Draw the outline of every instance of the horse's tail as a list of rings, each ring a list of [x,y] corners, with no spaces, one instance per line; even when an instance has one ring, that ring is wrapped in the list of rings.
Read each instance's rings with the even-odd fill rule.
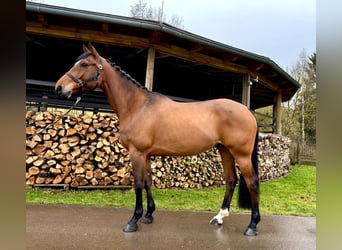
[[[241,208],[251,209],[251,197],[244,178],[242,174],[240,174],[239,187],[238,202],[238,206]],[[259,137],[258,128],[257,130],[254,145],[254,146],[251,158],[252,163],[254,171],[258,178],[258,145]]]

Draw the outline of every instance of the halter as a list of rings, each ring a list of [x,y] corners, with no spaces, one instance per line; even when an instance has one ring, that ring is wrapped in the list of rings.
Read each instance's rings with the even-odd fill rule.
[[[77,83],[80,89],[82,90],[82,87],[87,84],[87,83],[92,81],[96,81],[96,87],[95,85],[94,89],[97,88],[98,84],[98,82],[97,82],[100,75],[102,69],[103,69],[102,63],[102,59],[103,58],[99,57],[99,63],[97,67],[96,75],[83,81],[80,80],[74,76],[69,72],[64,73],[72,80],[76,83]]]

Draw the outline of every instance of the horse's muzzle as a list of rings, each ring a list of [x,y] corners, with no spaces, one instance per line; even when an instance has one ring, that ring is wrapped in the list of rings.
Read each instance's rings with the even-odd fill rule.
[[[62,88],[63,87],[59,86],[55,89],[55,91],[58,97],[61,97],[63,93],[62,92]]]

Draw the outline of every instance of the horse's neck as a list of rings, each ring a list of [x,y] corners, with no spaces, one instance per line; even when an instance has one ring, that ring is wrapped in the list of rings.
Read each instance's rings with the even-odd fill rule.
[[[126,117],[133,113],[137,112],[137,109],[141,108],[144,105],[142,105],[148,97],[148,92],[140,88],[133,83],[128,79],[121,75],[121,73],[108,64],[107,69],[108,70],[104,71],[105,76],[105,80],[102,87],[100,86],[107,97],[109,103],[121,121],[125,120]]]

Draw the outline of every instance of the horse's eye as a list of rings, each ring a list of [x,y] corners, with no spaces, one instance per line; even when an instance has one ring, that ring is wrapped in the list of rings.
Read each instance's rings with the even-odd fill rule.
[[[87,67],[89,65],[86,63],[81,63],[81,67]]]

